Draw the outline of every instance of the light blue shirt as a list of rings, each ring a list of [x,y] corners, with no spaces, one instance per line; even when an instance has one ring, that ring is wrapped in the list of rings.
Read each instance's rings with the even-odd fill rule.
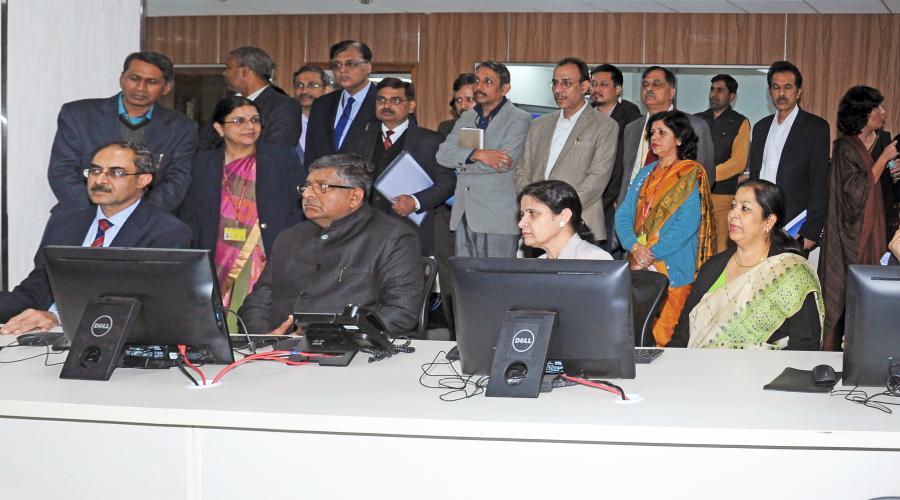
[[[353,97],[354,101],[351,108],[349,119],[347,125],[344,129],[336,147],[339,150],[347,134],[367,95],[367,93],[371,87],[371,82],[361,90],[355,94],[351,95],[346,89],[341,92],[341,97],[333,125],[333,128],[335,128],[344,110],[345,105],[349,98],[349,97]]]
[[[105,232],[104,237],[103,247],[109,247],[111,242],[113,241],[120,229],[138,206],[141,201],[139,198],[135,203],[110,217],[105,216],[102,210],[101,206],[97,205],[95,217],[89,228],[81,246],[88,247],[94,242],[98,228],[100,219],[108,219],[113,225]]]
[[[118,115],[128,121],[132,126],[136,126],[142,123],[142,122],[151,120],[155,106],[151,106],[149,110],[144,115],[137,117],[131,117],[126,110],[122,93],[120,92],[117,99],[118,105]]]

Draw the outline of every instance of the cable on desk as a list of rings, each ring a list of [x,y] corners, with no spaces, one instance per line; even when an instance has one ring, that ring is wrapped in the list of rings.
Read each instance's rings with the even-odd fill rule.
[[[189,373],[185,367],[185,363],[181,357],[179,357],[176,362],[176,365],[180,372],[192,382],[194,386],[199,386],[197,380]]]
[[[208,382],[203,372],[188,360],[185,353],[184,346],[178,346],[181,353],[179,360],[199,374],[201,378],[202,383],[197,383],[195,379],[185,370],[181,371],[196,385],[200,385],[205,386],[218,384],[225,375],[238,366],[253,361],[276,361],[291,366],[296,366],[308,364],[308,360],[296,361],[289,359],[291,356],[298,355],[308,358],[329,357],[332,355],[327,354],[299,352],[284,350],[253,354],[245,357],[228,365],[211,380],[213,381]],[[180,362],[177,366],[181,367]]]
[[[582,385],[606,391],[620,396],[622,400],[629,400],[624,391],[618,386],[607,381],[593,381],[586,379],[571,376],[564,373],[559,376],[564,379]]]
[[[885,391],[874,394],[870,396],[864,391],[858,389],[856,385],[853,389],[845,390],[834,390],[829,393],[830,396],[843,396],[845,400],[878,410],[891,415],[893,412],[889,406],[900,406],[900,401],[887,401],[875,399],[880,396],[884,396],[894,398],[899,398],[889,391]]]
[[[484,393],[488,380],[488,376],[479,376],[473,380],[473,376],[463,376],[456,368],[451,361],[446,361],[447,352],[439,351],[431,362],[425,363],[420,366],[422,372],[419,378],[419,384],[425,388],[436,389],[450,389],[446,392],[442,393],[439,397],[442,401],[451,402],[467,399]],[[437,367],[449,367],[451,373],[432,373]],[[425,381],[432,379],[438,379],[431,385]],[[445,359],[445,361],[437,361],[441,358]]]
[[[181,356],[180,357],[186,365],[199,375],[201,379],[203,385],[207,385],[206,378],[204,372],[190,361],[187,356],[186,351],[186,345],[182,344],[177,346]]]
[[[234,315],[237,319],[244,334],[247,339],[248,345],[253,354],[257,354],[257,350],[255,344],[249,334],[249,332],[244,321],[238,313],[237,311],[230,309],[226,309],[226,312]]]
[[[54,354],[62,354],[62,352],[53,352],[50,348],[50,343],[43,342],[45,350],[43,353],[14,360],[4,361],[0,361],[0,364],[9,364],[21,362],[37,358],[44,357],[44,365],[49,367],[64,364],[64,362],[53,363],[49,363],[50,356]],[[33,347],[31,346],[25,346],[18,344],[17,340],[13,340],[12,342],[1,347],[0,350],[10,347]]]
[[[360,351],[369,354],[368,362],[370,363],[379,361],[399,353],[411,353],[415,352],[415,348],[411,346],[411,339],[404,336],[394,338],[391,342],[391,349],[383,349],[371,347],[361,348]],[[403,343],[397,344],[398,340]]]

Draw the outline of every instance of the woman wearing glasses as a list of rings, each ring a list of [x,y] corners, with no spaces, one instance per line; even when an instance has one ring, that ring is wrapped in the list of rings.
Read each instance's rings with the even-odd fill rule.
[[[257,104],[244,97],[234,96],[219,100],[214,111],[213,126],[224,142],[217,149],[198,152],[193,161],[191,185],[179,213],[180,217],[192,227],[194,237],[193,246],[212,251],[224,306],[236,310],[258,280],[278,233],[300,221],[300,209],[295,187],[306,179],[296,152],[291,148],[258,141],[263,125]]]

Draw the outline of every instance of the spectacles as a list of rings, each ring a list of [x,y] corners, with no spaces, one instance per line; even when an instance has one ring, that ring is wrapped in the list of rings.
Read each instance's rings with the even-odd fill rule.
[[[403,102],[410,101],[410,99],[402,98],[398,96],[394,96],[389,98],[382,96],[378,96],[375,98],[376,104],[383,105],[389,101],[393,105],[399,105]]]
[[[227,119],[223,122],[226,124],[232,124],[240,126],[245,124],[248,122],[254,125],[261,124],[261,117],[257,116],[254,116],[248,119],[244,117],[236,117],[231,119]]]
[[[547,83],[552,88],[556,88],[554,87],[560,86],[565,89],[571,88],[576,82],[567,79],[563,80],[558,80],[554,79]]]
[[[602,88],[607,88],[612,86],[609,81],[592,81],[594,80],[590,81],[590,87],[595,89]]]
[[[325,84],[312,82],[308,84],[304,84],[303,82],[295,82],[294,84],[293,82],[293,87],[297,89],[302,89],[306,88],[317,89],[324,87],[324,85]]]
[[[354,70],[358,65],[369,63],[365,60],[349,60],[345,61],[333,60],[330,62],[330,66],[333,71],[338,71],[345,67],[349,70]]]
[[[458,104],[462,104],[464,102],[474,102],[474,96],[461,96],[463,97],[458,97],[453,100]]]
[[[308,182],[305,184],[297,186],[298,194],[302,196],[308,189],[312,189],[313,192],[320,195],[329,192],[332,188],[347,189],[355,189],[355,187],[343,185],[331,184],[324,182]]]
[[[128,173],[124,168],[118,167],[112,167],[108,169],[104,169],[103,167],[93,166],[94,167],[86,168],[83,171],[84,178],[99,177],[102,173],[114,179],[120,179],[127,176],[144,174],[142,172]]]

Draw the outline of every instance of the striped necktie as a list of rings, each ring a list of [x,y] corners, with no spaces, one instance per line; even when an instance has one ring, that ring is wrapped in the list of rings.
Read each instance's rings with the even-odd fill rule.
[[[104,243],[105,235],[106,231],[113,226],[112,222],[106,219],[100,219],[98,222],[98,229],[94,240],[91,245],[91,247],[102,247]]]

